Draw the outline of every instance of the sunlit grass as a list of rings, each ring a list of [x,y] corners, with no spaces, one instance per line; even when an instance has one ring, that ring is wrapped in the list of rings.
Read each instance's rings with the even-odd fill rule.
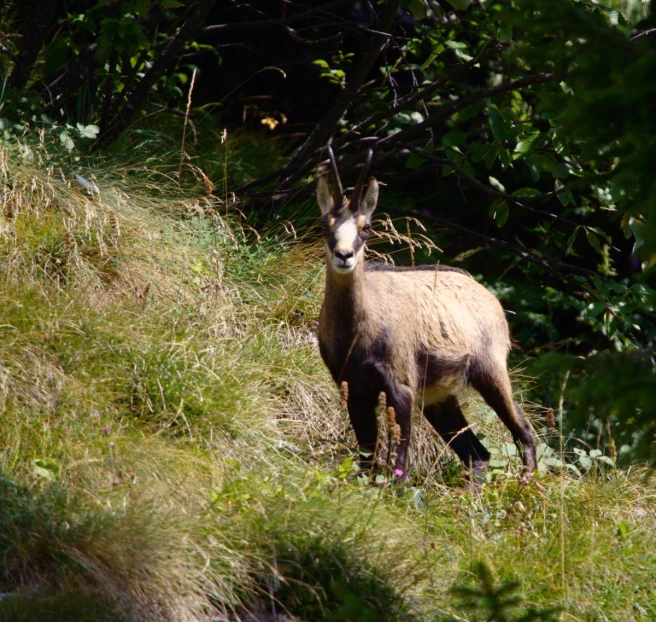
[[[282,228],[257,235],[220,203],[202,193],[186,199],[176,180],[136,164],[127,178],[111,168],[87,172],[101,193],[91,198],[74,178],[3,151],[2,166],[6,195],[0,222],[0,486],[0,617],[21,620],[161,620],[230,619],[234,612],[288,612],[298,619],[418,620],[485,619],[483,610],[463,611],[451,586],[477,583],[477,562],[484,561],[498,583],[519,580],[526,602],[517,608],[561,606],[563,620],[645,620],[654,617],[656,554],[656,487],[639,470],[620,471],[596,458],[587,474],[550,464],[528,490],[517,485],[517,460],[507,431],[474,394],[467,396],[469,417],[494,451],[498,465],[479,499],[463,493],[460,467],[418,417],[413,460],[416,475],[403,492],[383,478],[375,485],[353,467],[353,436],[334,387],[320,361],[314,329],[322,290],[321,247],[309,236],[301,241]],[[539,407],[524,406],[544,440],[550,439]],[[581,444],[565,439],[567,453]]]

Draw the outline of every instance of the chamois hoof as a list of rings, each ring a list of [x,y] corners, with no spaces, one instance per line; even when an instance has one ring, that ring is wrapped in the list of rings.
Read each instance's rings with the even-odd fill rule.
[[[482,487],[485,482],[485,473],[488,467],[488,463],[483,461],[475,463],[470,469],[465,469],[463,473],[466,483],[465,490],[473,496],[478,497],[482,495]]]
[[[528,487],[532,480],[532,472],[528,470],[524,470],[518,479],[519,485],[525,488],[527,488]]]

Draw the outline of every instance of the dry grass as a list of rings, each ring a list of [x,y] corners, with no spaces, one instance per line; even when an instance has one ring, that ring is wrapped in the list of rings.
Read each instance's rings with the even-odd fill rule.
[[[568,619],[648,619],[654,615],[655,487],[638,472],[621,472],[596,461],[588,474],[547,467],[528,491],[517,484],[517,456],[502,456],[511,442],[507,431],[474,394],[466,395],[468,418],[501,460],[481,498],[472,499],[461,491],[459,469],[422,419],[416,419],[413,458],[417,479],[402,493],[385,481],[373,486],[352,467],[354,439],[339,397],[319,359],[314,327],[322,289],[321,246],[286,227],[259,238],[207,196],[185,200],[176,181],[149,169],[131,179],[105,169],[85,174],[99,189],[92,198],[72,175],[31,163],[2,150],[0,164],[5,190],[4,212],[0,218],[0,504],[0,593],[0,617],[19,620],[234,620],[234,611],[289,612],[300,619],[351,618],[439,620],[459,609],[448,588],[471,577],[474,561],[488,560],[499,580],[521,579],[529,603],[564,605]],[[548,438],[540,409],[523,403],[537,430]]]

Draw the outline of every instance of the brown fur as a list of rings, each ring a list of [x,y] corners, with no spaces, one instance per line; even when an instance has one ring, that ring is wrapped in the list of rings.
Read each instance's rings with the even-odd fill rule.
[[[378,196],[378,184],[372,179],[359,207],[335,209],[326,178],[320,178],[317,194],[324,217],[327,256],[326,291],[319,321],[319,340],[322,357],[338,386],[343,380],[349,383],[349,415],[361,448],[370,453],[375,446],[377,435],[375,409],[379,392],[384,391],[401,428],[401,439],[395,462],[395,472],[401,477],[405,474],[412,408],[416,400],[420,403],[428,420],[451,446],[479,481],[490,455],[467,426],[457,401],[456,394],[468,384],[473,385],[509,428],[515,440],[524,444],[524,482],[535,467],[535,440],[529,425],[513,400],[506,360],[510,347],[509,331],[502,306],[492,294],[463,271],[424,267],[398,270],[376,267],[365,271],[364,253],[365,225],[369,220]]]

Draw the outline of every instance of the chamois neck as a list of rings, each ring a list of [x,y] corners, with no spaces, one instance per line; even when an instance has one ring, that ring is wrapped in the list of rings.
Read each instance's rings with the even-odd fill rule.
[[[326,288],[324,306],[329,306],[332,316],[341,319],[342,326],[361,319],[364,313],[365,288],[364,269],[364,262],[360,260],[352,272],[347,274],[338,273],[328,264],[326,268]]]

